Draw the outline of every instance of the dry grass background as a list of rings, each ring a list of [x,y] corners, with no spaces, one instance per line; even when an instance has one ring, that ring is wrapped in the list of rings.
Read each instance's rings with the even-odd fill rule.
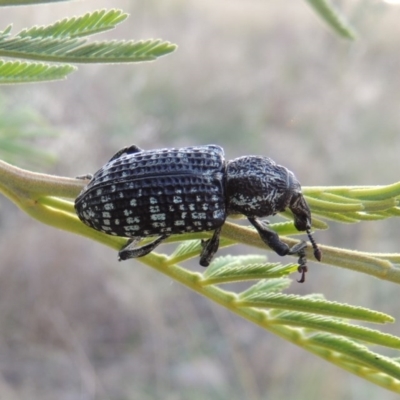
[[[210,143],[223,144],[228,158],[251,153],[268,155],[294,170],[303,185],[382,184],[399,181],[400,119],[400,94],[399,9],[377,1],[339,2],[360,31],[360,39],[352,44],[332,35],[304,1],[220,0],[163,0],[112,1],[98,0],[1,9],[0,28],[13,22],[15,30],[100,8],[120,7],[131,14],[129,20],[105,37],[144,39],[156,36],[179,44],[179,51],[154,63],[131,65],[84,65],[65,82],[0,88],[0,95],[9,110],[32,108],[62,133],[58,137],[37,143],[57,153],[58,163],[49,171],[71,177],[96,170],[118,149],[133,142],[144,148]],[[90,241],[38,224],[2,198],[0,212],[0,399],[76,400],[81,399],[145,400],[216,399],[339,399],[343,400],[373,398],[392,400],[398,396],[358,379],[235,316],[135,261],[118,264],[115,252]],[[292,284],[292,293],[324,293],[327,298],[382,310],[400,319],[397,300],[400,290],[396,285],[343,270],[314,264],[305,285]],[[363,250],[399,252],[399,221],[336,226],[315,236],[320,243]],[[399,321],[385,330],[400,335]],[[247,252],[253,250],[246,247],[230,251]],[[196,261],[188,267],[200,271]]]

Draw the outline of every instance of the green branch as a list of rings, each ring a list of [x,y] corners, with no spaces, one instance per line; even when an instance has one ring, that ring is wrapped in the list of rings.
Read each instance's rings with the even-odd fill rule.
[[[138,260],[248,320],[277,335],[363,378],[396,392],[400,394],[400,364],[380,354],[370,351],[367,346],[373,344],[400,349],[400,338],[372,329],[355,325],[349,321],[359,320],[377,323],[393,322],[393,318],[383,313],[354,306],[327,301],[321,296],[296,296],[282,293],[292,282],[286,276],[297,271],[297,264],[282,265],[278,263],[269,263],[265,256],[218,257],[203,274],[190,272],[179,264],[200,254],[201,248],[199,238],[209,237],[209,233],[174,235],[168,242],[183,241],[171,255],[152,253]],[[117,250],[125,244],[127,239],[103,234],[84,225],[76,216],[73,203],[66,199],[74,199],[88,181],[36,173],[22,169],[0,161],[0,191],[21,209],[34,218],[48,225],[90,238]],[[396,209],[400,196],[400,183],[388,186],[370,187],[339,187],[303,188],[313,211],[321,217],[362,213],[366,215],[386,212],[386,218],[391,217],[391,210]],[[321,245],[324,263],[351,269],[379,277],[400,284],[400,271],[394,263],[400,260],[400,254],[363,253]],[[268,249],[254,230],[228,222],[223,226],[221,246],[230,246],[238,242],[258,247],[264,251]],[[241,293],[221,289],[216,285],[236,282],[244,280],[257,282]],[[293,231],[292,222],[269,225],[280,234]],[[285,235],[282,239],[291,246],[298,241]],[[307,256],[313,257],[309,249]]]

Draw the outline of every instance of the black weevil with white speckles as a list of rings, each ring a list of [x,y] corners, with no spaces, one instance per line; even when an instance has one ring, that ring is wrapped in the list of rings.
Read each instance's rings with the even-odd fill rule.
[[[97,230],[111,235],[131,238],[119,253],[120,260],[144,256],[153,250],[169,235],[214,230],[211,239],[203,240],[200,261],[201,266],[208,266],[218,249],[221,228],[229,214],[243,214],[256,229],[263,241],[279,255],[295,254],[299,256],[300,282],[304,282],[305,274],[307,270],[305,253],[306,243],[302,241],[291,248],[279,239],[279,235],[258,218],[270,216],[289,208],[294,216],[294,224],[298,231],[306,231],[313,247],[315,259],[321,261],[321,253],[311,235],[311,212],[301,192],[301,186],[292,172],[266,157],[246,156],[225,162],[223,149],[215,145],[200,146],[171,149],[143,150],[134,145],[118,152],[97,172],[75,200],[75,208],[80,219],[87,225]],[[141,239],[149,236],[158,236],[152,243],[138,246]]]

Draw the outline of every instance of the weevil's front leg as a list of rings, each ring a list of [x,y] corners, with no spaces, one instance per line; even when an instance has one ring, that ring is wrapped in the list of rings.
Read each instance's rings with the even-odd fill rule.
[[[305,241],[303,241],[295,245],[290,249],[288,245],[281,241],[277,233],[273,231],[265,224],[253,217],[249,217],[248,219],[257,230],[262,240],[272,249],[280,256],[297,254],[299,256],[298,263],[298,270],[301,274],[301,279],[297,282],[303,283],[305,280],[305,274],[308,269],[306,262],[307,262],[305,251],[307,245]]]
[[[306,263],[307,261],[305,253],[306,244],[305,242],[301,242],[298,246],[303,245],[303,246],[299,251],[297,248],[297,255],[299,256],[298,263],[298,272],[301,273],[301,278],[297,281],[300,283],[304,283],[305,281],[305,275],[308,270],[307,264]]]
[[[307,260],[305,252],[306,247],[307,249],[307,243],[304,241],[302,241],[297,244],[293,246],[290,250],[288,254],[292,254],[291,255],[295,254],[299,256],[298,263],[298,272],[301,273],[301,277],[299,281],[297,282],[301,283],[305,282],[305,275],[308,270],[307,264]]]
[[[200,265],[204,267],[207,267],[210,263],[213,257],[217,251],[219,247],[219,241],[221,229],[221,227],[215,230],[213,235],[210,239],[201,241],[202,251],[200,255]]]
[[[134,238],[130,239],[126,245],[119,251],[119,261],[126,260],[131,258],[135,258],[142,257],[148,254],[152,251],[164,240],[170,236],[164,234],[152,242],[142,246],[136,247],[142,238]]]
[[[254,226],[259,234],[261,239],[273,250],[279,255],[282,256],[289,254],[290,250],[289,246],[285,243],[281,241],[277,233],[271,229],[264,223],[256,218],[252,217],[248,217],[249,222]]]

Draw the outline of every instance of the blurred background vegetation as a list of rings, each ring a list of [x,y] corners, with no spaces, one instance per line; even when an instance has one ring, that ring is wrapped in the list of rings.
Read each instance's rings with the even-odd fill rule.
[[[136,0],[99,0],[1,9],[0,30],[12,22],[16,31],[35,24],[49,24],[58,19],[102,8],[118,7],[132,14],[126,22],[101,38],[161,38],[180,45],[177,51],[152,63],[132,65],[83,65],[64,82],[0,87],[0,139],[12,130],[20,132],[22,144],[33,143],[56,156],[40,162],[33,156],[10,160],[16,165],[72,177],[97,170],[119,148],[134,143],[145,149],[211,143],[223,145],[228,159],[245,154],[265,154],[293,170],[303,185],[359,185],[388,184],[399,180],[398,159],[400,148],[400,78],[399,26],[400,8],[378,1],[366,0],[337,2],[360,33],[356,42],[344,41],[329,30],[305,1],[223,0]],[[135,261],[118,264],[116,252],[91,241],[38,224],[1,197],[0,206],[0,399],[74,399],[218,399],[356,399],[367,398],[394,399],[396,395],[351,375],[233,315]],[[345,270],[312,264],[305,285],[292,284],[292,293],[323,292],[327,299],[370,307],[400,318],[397,302],[399,286]],[[368,251],[399,252],[397,220],[333,226],[331,230],[315,234],[318,243]],[[255,252],[247,247],[221,250],[220,254]],[[38,139],[22,138],[37,130],[48,133]],[[400,335],[398,322],[384,330]],[[201,271],[196,259],[188,268]]]

